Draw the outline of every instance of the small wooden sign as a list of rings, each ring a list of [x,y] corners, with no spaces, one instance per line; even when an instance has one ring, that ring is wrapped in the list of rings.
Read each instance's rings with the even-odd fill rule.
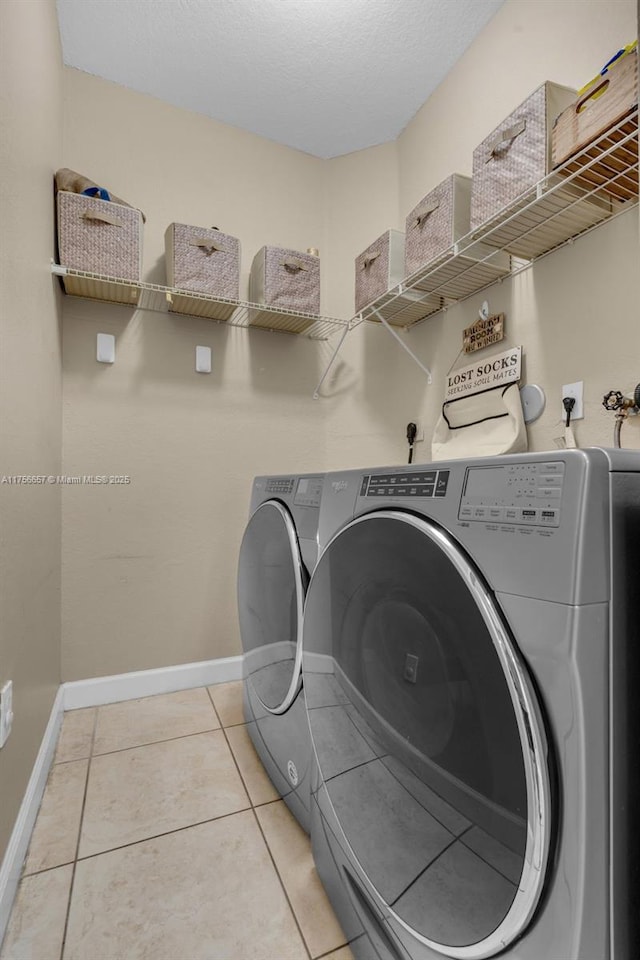
[[[479,319],[469,327],[463,330],[463,349],[466,354],[471,354],[490,345],[497,343],[504,339],[505,333],[505,314],[503,313]]]

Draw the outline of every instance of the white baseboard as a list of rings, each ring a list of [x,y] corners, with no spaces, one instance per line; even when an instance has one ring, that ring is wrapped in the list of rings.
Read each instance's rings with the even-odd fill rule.
[[[64,711],[106,704],[235,680],[242,679],[242,656],[237,656],[115,675],[63,683],[64,699]]]
[[[38,811],[53,758],[62,721],[64,694],[60,686],[53,704],[48,722],[18,814],[0,870],[0,944],[2,941],[11,911]]]

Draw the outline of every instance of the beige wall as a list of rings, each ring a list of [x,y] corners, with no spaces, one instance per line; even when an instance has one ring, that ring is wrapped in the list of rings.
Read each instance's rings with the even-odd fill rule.
[[[329,345],[289,336],[230,328],[220,324],[65,299],[64,328],[64,470],[66,474],[129,474],[129,487],[68,487],[63,490],[63,677],[71,679],[230,655],[238,652],[235,588],[236,561],[253,476],[260,472],[321,469],[326,461],[323,405],[311,399]],[[242,239],[241,295],[246,297],[249,268],[254,254],[265,243],[303,249],[324,245],[322,161],[68,68],[65,72],[64,161],[146,211],[144,278],[164,283],[164,230],[171,221],[217,226]],[[96,332],[115,333],[117,358],[113,367],[95,363]],[[212,347],[213,374],[200,376],[194,372],[195,345]]]
[[[332,468],[355,466],[375,461],[374,444],[369,443],[371,419],[377,426],[378,462],[400,462],[405,457],[404,428],[411,419],[424,427],[425,441],[416,456],[429,459],[429,441],[440,410],[445,375],[461,350],[461,330],[476,320],[481,303],[487,298],[492,311],[507,311],[507,339],[504,345],[523,344],[525,381],[542,385],[547,395],[546,413],[529,430],[530,450],[553,449],[562,433],[559,417],[561,384],[584,380],[586,417],[575,426],[579,445],[612,444],[613,417],[600,406],[603,393],[611,387],[631,391],[639,378],[636,359],[639,288],[637,211],[631,212],[538,263],[522,275],[497,285],[403,334],[407,343],[435,373],[431,387],[420,370],[385,331],[370,325],[363,335],[358,328],[348,340],[336,380],[355,383],[349,399],[339,391],[327,404],[327,456]],[[405,217],[421,198],[453,171],[470,175],[473,149],[523,99],[546,79],[577,87],[584,85],[614,51],[637,36],[636,0],[507,0],[396,141],[397,169],[383,203],[387,220],[383,227],[378,220],[364,238],[353,229],[334,233],[331,253],[334,265],[335,310],[347,316],[353,309],[353,259],[386,227],[404,229]],[[623,443],[640,448],[640,417],[624,427]],[[359,155],[363,179],[369,177],[365,150]],[[397,210],[389,209],[389,195],[398,196]],[[359,221],[364,208],[356,206],[351,219]],[[359,171],[351,168],[352,180],[357,183]],[[358,404],[349,404],[357,393]]]
[[[531,449],[550,449],[561,432],[558,409],[561,383],[583,378],[588,417],[577,425],[579,443],[609,443],[613,422],[598,404],[606,387],[632,388],[639,376],[633,361],[638,295],[638,218],[633,211],[536,264],[531,270],[430,320],[404,336],[435,372],[432,386],[384,329],[364,325],[349,335],[318,402],[311,394],[337,340],[323,343],[66,299],[64,307],[64,471],[68,474],[129,473],[129,487],[70,487],[63,490],[63,677],[70,679],[239,653],[235,600],[235,567],[252,477],[258,472],[315,470],[401,462],[406,455],[405,424],[416,419],[430,436],[441,402],[445,374],[459,351],[462,328],[472,322],[483,299],[507,314],[508,341],[524,345],[526,380],[542,385],[548,396],[547,411],[530,432]],[[509,0],[396,142],[324,162],[72,70],[65,70],[64,160],[146,210],[145,278],[162,282],[163,232],[171,220],[216,225],[242,238],[244,294],[252,255],[264,242],[321,248],[324,313],[348,318],[353,312],[353,259],[385,229],[402,226],[406,212],[451,171],[470,172],[472,148],[527,94],[546,78],[577,86],[590,77],[612,51],[635,35],[635,2],[631,1]],[[113,368],[95,364],[95,333],[116,333],[117,361]],[[195,344],[213,347],[214,374],[200,377],[192,371]],[[624,439],[640,447],[640,424],[630,423]],[[430,446],[425,441],[417,455],[427,460]]]
[[[54,0],[4,0],[0,5],[0,221],[2,225],[0,280],[0,475],[56,475],[60,473],[61,415],[59,296],[49,268],[54,252],[52,176],[61,159],[61,60]],[[14,687],[14,728],[0,755],[0,861],[4,851],[40,744],[60,678],[60,491],[57,486],[0,485],[0,684],[12,679]]]

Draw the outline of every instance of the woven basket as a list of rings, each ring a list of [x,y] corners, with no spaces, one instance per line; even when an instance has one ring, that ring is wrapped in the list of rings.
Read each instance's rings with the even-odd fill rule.
[[[468,233],[470,228],[470,212],[471,178],[454,173],[422,199],[406,218],[404,276],[410,276],[451,247],[458,239]]]
[[[362,309],[402,281],[404,274],[404,235],[401,231],[389,230],[382,235],[355,259],[355,312],[359,313]]]
[[[320,260],[317,256],[288,249],[271,246],[265,246],[258,251],[253,260],[250,276],[249,296],[252,303],[267,305],[290,311],[320,315]]]
[[[142,267],[142,214],[137,209],[71,192],[59,191],[57,195],[57,220],[59,257],[61,265],[78,270],[126,280],[139,281]]]
[[[575,99],[576,91],[547,81],[542,85],[515,110],[474,150],[470,226],[474,230],[501,211],[522,194],[531,188],[551,171],[551,131],[556,117]]]
[[[240,255],[240,243],[238,239],[216,230],[196,227],[178,223],[171,223],[165,233],[165,243],[167,282],[169,286],[177,289],[237,300],[239,296]]]

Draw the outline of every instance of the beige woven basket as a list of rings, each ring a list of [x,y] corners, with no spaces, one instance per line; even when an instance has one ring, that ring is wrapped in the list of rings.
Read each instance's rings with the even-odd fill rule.
[[[171,223],[165,233],[167,284],[177,289],[237,300],[239,296],[240,256],[240,243],[238,239],[213,229],[201,228],[178,223]]]
[[[531,188],[551,171],[551,131],[556,117],[576,98],[576,90],[549,82],[542,85],[515,110],[474,150],[470,226],[474,230],[501,211],[520,195]]]
[[[140,281],[142,266],[142,215],[138,209],[70,192],[59,191],[57,195],[57,219],[59,258],[62,265],[69,268],[125,280]]]
[[[267,305],[290,311],[319,315],[320,311],[320,260],[317,256],[288,249],[271,246],[265,246],[258,251],[253,260],[250,276],[249,299],[254,303]]]
[[[402,281],[404,274],[404,249],[405,237],[401,231],[389,230],[382,235],[355,259],[355,312],[358,313],[365,307]]]
[[[406,218],[404,276],[408,277],[449,249],[455,241],[469,232],[470,226],[470,212],[471,178],[454,173],[425,196]]]

